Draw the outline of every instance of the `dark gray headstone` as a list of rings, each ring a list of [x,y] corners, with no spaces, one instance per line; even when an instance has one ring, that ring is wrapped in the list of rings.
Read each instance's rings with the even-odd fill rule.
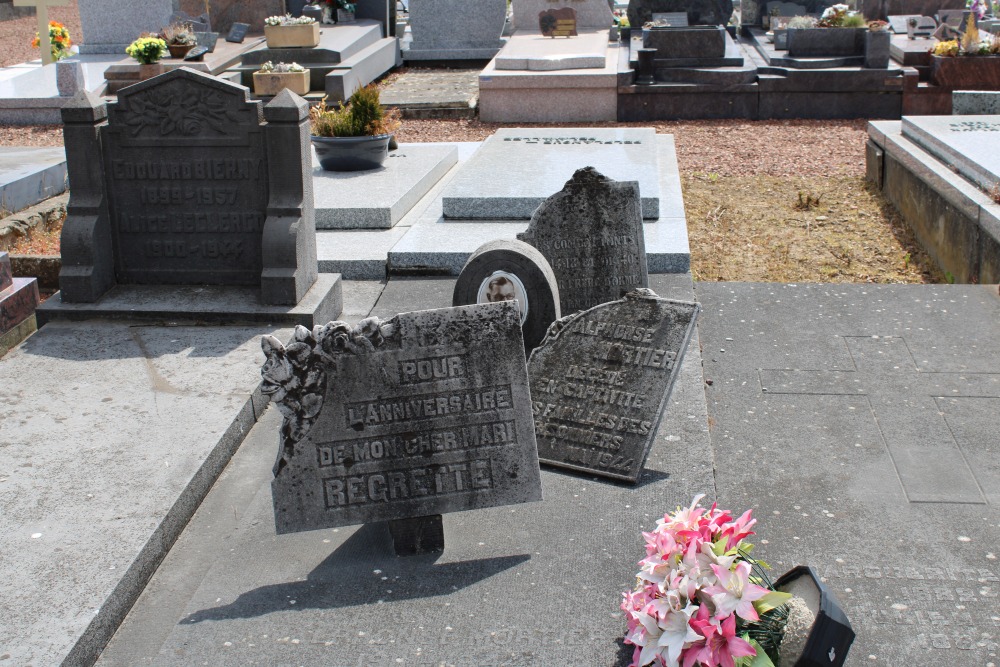
[[[13,278],[11,264],[9,256],[7,252],[0,252],[0,292],[4,291],[13,284]]]
[[[383,23],[384,35],[387,37],[396,35],[396,0],[356,0],[355,5],[355,17],[358,19],[373,19]]]
[[[126,88],[108,105],[89,93],[81,92],[62,109],[69,178],[74,185],[62,238],[61,300],[67,302],[96,302],[114,284],[259,286],[260,302],[273,305],[297,305],[317,280],[314,211],[308,160],[308,104],[285,90],[263,109],[242,86],[183,67]]]
[[[540,500],[541,487],[517,305],[507,302],[400,314],[389,320],[365,319],[355,327],[337,321],[310,331],[300,326],[287,348],[271,336],[261,342],[268,359],[262,370],[264,391],[285,415],[272,489],[277,533],[285,533],[377,521],[402,519]]]
[[[551,324],[561,317],[559,293],[556,278],[546,259],[537,249],[522,241],[496,240],[483,245],[472,254],[462,270],[456,283],[453,296],[453,306],[494,302],[504,300],[515,300],[518,304],[525,348],[529,353],[541,341]]]
[[[631,482],[638,479],[665,409],[700,308],[696,303],[666,300],[647,289],[632,291],[623,298],[565,318],[554,324],[548,337],[533,351],[528,364],[539,458],[542,462]]]
[[[733,5],[732,0],[630,0],[628,8],[628,16],[630,25],[640,27],[645,23],[652,20],[653,13],[686,12],[690,25],[727,25],[733,13]]]
[[[565,314],[615,300],[635,288],[648,286],[648,279],[639,189],[635,182],[619,182],[605,177],[591,167],[577,170],[561,191],[548,198],[535,212],[527,230],[517,238],[537,248],[549,263],[557,279],[561,312]]]
[[[250,27],[250,25],[246,23],[237,23],[239,22],[233,24],[226,38],[226,42],[242,43],[244,40]]]
[[[209,52],[209,48],[205,46],[197,46],[192,49],[184,56],[183,60],[187,62],[203,62],[205,54]]]

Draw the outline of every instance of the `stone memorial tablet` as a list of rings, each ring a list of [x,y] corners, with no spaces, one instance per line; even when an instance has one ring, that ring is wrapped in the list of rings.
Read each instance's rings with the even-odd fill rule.
[[[558,286],[561,312],[567,314],[618,299],[625,293],[648,284],[643,225],[640,215],[638,186],[633,182],[617,182],[588,167],[577,171],[560,192],[552,196],[537,209],[526,231],[518,235],[519,239],[537,248],[552,267]]]
[[[241,23],[237,22],[232,25],[226,39],[227,42],[239,43],[243,43],[249,29],[250,25],[246,23]]]
[[[632,291],[623,298],[565,318],[554,324],[549,334],[532,354],[528,364],[539,458],[544,463],[636,483],[663,415],[700,307],[695,303],[665,300],[647,289]]]
[[[456,283],[453,295],[453,306],[510,300],[518,304],[525,347],[529,353],[541,341],[551,324],[561,316],[559,293],[556,278],[547,260],[537,249],[522,241],[494,240],[483,245],[471,255],[462,270]]]
[[[187,62],[203,62],[205,54],[209,52],[209,48],[206,46],[197,46],[192,49],[184,56],[183,60]]]
[[[262,370],[264,390],[284,415],[280,449],[272,484],[276,529],[278,534],[378,521],[427,517],[443,513],[541,500],[541,488],[519,316],[516,303],[504,302],[401,314],[385,322],[371,317],[353,327],[340,321],[310,330],[299,327],[287,348],[271,336],[261,342],[268,358]]]
[[[552,38],[577,36],[576,21],[576,16],[575,11],[571,8],[565,7],[563,8],[546,10],[539,13],[539,29],[543,36]]]
[[[540,204],[560,189],[576,170],[590,166],[616,181],[638,181],[642,198],[642,217],[647,220],[660,218],[660,186],[655,129],[648,128],[501,128],[488,138],[470,159],[462,165],[442,194],[443,215],[447,218],[461,220],[529,219]]]

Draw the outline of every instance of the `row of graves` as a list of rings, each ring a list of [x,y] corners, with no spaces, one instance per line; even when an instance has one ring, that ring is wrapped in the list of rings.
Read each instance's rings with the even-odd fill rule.
[[[622,592],[633,588],[639,533],[669,506],[712,488],[713,469],[690,277],[652,274],[665,257],[653,254],[673,192],[657,178],[673,145],[646,129],[583,138],[517,131],[481,148],[436,201],[462,224],[494,237],[466,255],[447,295],[426,286],[434,281],[392,280],[367,297],[334,274],[319,272],[307,101],[285,90],[264,106],[237,84],[182,67],[127,88],[110,104],[82,91],[62,110],[72,192],[64,229],[60,291],[37,310],[40,330],[3,359],[2,460],[18,492],[4,496],[0,572],[6,596],[31,603],[9,606],[2,623],[4,659],[16,664],[266,663],[329,664],[529,664],[555,656],[578,663],[624,664],[654,642],[632,628],[638,608],[618,612]],[[844,664],[854,635],[848,620],[814,571],[800,567],[775,583],[802,598],[806,613],[790,664]],[[565,182],[474,176],[494,161],[570,163],[571,151],[600,165],[574,168]],[[515,239],[472,221],[486,217],[523,218]],[[155,101],[190,100],[182,123]],[[573,619],[565,619],[566,588],[579,588]],[[624,163],[639,179],[609,179]],[[238,494],[217,500],[215,481]],[[148,584],[157,569],[172,582]],[[567,626],[550,627],[560,613]],[[223,535],[238,525],[238,540]]]
[[[644,0],[628,3],[629,28],[619,28],[606,0],[518,0],[512,5],[514,32],[480,75],[480,117],[490,122],[637,121],[673,118],[824,118],[845,117],[898,118],[905,114],[951,113],[953,90],[997,90],[1000,68],[989,50],[996,22],[967,9],[961,0],[865,3],[864,9],[824,2],[741,2],[737,17],[730,2]],[[495,37],[499,21],[490,24]]]
[[[358,88],[371,82],[402,63],[396,31],[396,4],[391,0],[358,0],[352,13],[331,13],[329,3],[310,4],[280,0],[181,2],[162,0],[127,5],[111,0],[85,0],[79,3],[82,34],[70,36],[79,43],[80,53],[53,63],[48,59],[40,69],[26,67],[0,81],[0,120],[14,124],[59,123],[61,107],[81,89],[110,98],[126,87],[162,72],[186,67],[255,88],[265,100],[285,86],[308,98],[346,99]],[[125,55],[127,49],[141,34],[163,37],[171,51],[149,65]],[[40,25],[47,26],[47,7],[65,5],[67,0],[19,0],[19,4],[36,5]],[[298,73],[293,82],[286,78],[275,88],[274,77],[259,75],[290,70]],[[262,85],[254,87],[254,73]]]

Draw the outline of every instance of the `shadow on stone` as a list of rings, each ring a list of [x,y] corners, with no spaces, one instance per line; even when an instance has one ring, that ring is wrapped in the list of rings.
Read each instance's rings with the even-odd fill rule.
[[[318,609],[333,609],[366,605],[383,600],[387,602],[431,597],[451,594],[529,560],[531,555],[525,554],[494,557],[454,563],[435,564],[441,553],[398,558],[394,555],[386,523],[372,523],[361,527],[308,575],[307,580],[262,586],[242,594],[231,604],[198,611],[181,620],[180,624],[189,625],[206,621],[257,617],[280,611]],[[373,576],[373,570],[380,571],[380,576]]]

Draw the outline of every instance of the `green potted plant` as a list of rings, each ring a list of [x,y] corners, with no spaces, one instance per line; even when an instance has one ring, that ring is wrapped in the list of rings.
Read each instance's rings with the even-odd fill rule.
[[[267,60],[258,71],[253,73],[254,93],[259,96],[274,96],[286,88],[299,95],[306,95],[310,88],[310,74],[308,69],[294,62],[289,65],[280,61],[277,65]]]
[[[165,27],[161,31],[162,37],[166,44],[172,58],[182,58],[193,48],[197,45],[197,39],[193,32],[190,24],[180,23],[174,23]]]
[[[379,168],[388,155],[388,148],[393,132],[400,126],[398,110],[386,110],[380,105],[379,90],[374,84],[358,89],[346,103],[334,108],[327,107],[325,98],[310,110],[312,141],[322,168],[331,171],[357,171]]]
[[[296,17],[287,14],[283,16],[273,16],[265,19],[265,35],[268,48],[274,49],[281,48],[313,48],[319,44],[320,34],[319,24],[314,18],[306,16]]]
[[[167,44],[161,37],[145,33],[126,47],[126,53],[139,62],[140,74],[140,79],[144,80],[160,73],[161,67],[158,62],[167,51]]]

